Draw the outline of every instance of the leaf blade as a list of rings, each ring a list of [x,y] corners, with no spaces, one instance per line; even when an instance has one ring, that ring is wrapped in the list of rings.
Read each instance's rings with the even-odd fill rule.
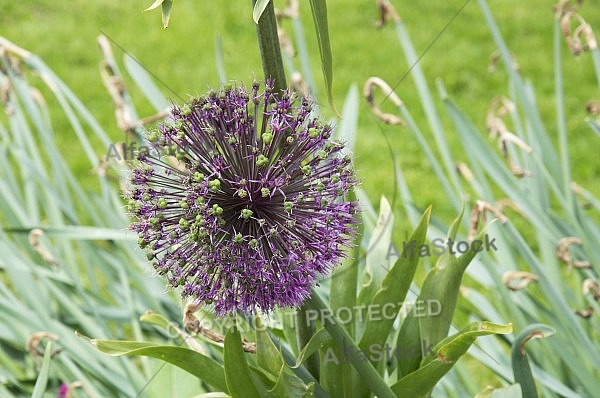
[[[329,105],[335,110],[335,106],[333,100],[332,82],[333,78],[332,61],[332,54],[329,36],[327,16],[327,8],[325,0],[310,0],[311,9],[316,32],[321,60],[322,71],[327,91]]]

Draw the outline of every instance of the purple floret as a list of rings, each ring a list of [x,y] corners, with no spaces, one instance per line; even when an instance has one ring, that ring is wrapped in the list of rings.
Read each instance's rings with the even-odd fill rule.
[[[172,108],[172,121],[149,134],[152,150],[140,153],[131,178],[133,185],[129,198],[129,210],[136,219],[131,228],[139,233],[139,245],[145,249],[157,272],[166,277],[171,287],[182,287],[182,297],[213,305],[218,316],[240,311],[247,313],[269,312],[277,306],[286,307],[302,305],[318,276],[327,274],[345,256],[345,248],[351,246],[356,232],[358,203],[343,200],[357,183],[350,157],[341,153],[343,145],[330,139],[331,127],[313,116],[311,102],[286,91],[280,97],[274,94],[269,84],[263,93],[255,83],[248,94],[243,87],[228,87]]]

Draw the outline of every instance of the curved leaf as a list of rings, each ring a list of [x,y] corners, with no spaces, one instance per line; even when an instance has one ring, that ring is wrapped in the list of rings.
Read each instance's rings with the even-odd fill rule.
[[[531,369],[527,358],[527,354],[524,347],[526,343],[532,339],[539,338],[544,338],[553,335],[556,331],[552,328],[543,324],[533,324],[524,329],[516,338],[513,344],[512,351],[512,363],[515,382],[520,384],[522,390],[523,398],[537,398],[538,395]]]
[[[395,303],[402,302],[405,298],[415,274],[420,257],[415,255],[407,258],[402,257],[405,253],[399,253],[401,256],[390,269],[386,269],[387,274],[384,277],[379,289],[375,294],[369,305],[373,305],[377,308],[384,308],[387,303],[392,303],[395,309]],[[395,321],[396,317],[385,316],[376,322],[368,322],[366,328],[359,345],[362,349],[366,349],[376,342],[386,341],[389,334]],[[408,241],[416,241],[416,247],[420,247],[424,242],[426,237],[431,211],[431,206],[429,206],[423,215],[417,227],[410,237]],[[383,263],[376,265],[385,270]],[[389,244],[387,250],[389,253]]]
[[[164,0],[161,6],[163,28],[167,28],[169,23],[170,15],[172,7],[173,1],[174,0]]]
[[[164,0],[155,0],[151,5],[144,10],[145,11],[149,11],[157,8],[162,4]]]
[[[332,341],[331,335],[327,332],[325,328],[321,328],[314,334],[306,345],[302,350],[299,355],[296,363],[292,368],[296,368],[300,366],[304,360],[305,356],[307,358],[311,356],[315,352],[325,345],[331,343]]]
[[[377,291],[380,289],[382,282],[389,273],[388,269],[392,266],[392,262],[389,258],[388,252],[390,248],[392,240],[392,233],[394,221],[393,211],[389,202],[383,195],[380,201],[380,210],[376,225],[371,234],[368,244],[368,249],[366,255],[366,265],[364,271],[364,281],[361,286],[358,299],[359,303],[365,305],[370,304]],[[357,329],[361,329],[361,325],[357,325]]]
[[[257,25],[259,21],[262,14],[271,0],[257,0],[254,5],[253,12],[253,20]]]
[[[444,339],[433,348],[434,355],[425,356],[422,367],[404,377],[392,386],[392,390],[399,396],[416,397],[426,397],[443,376],[452,368],[457,361],[469,348],[475,341],[477,337],[492,334],[507,334],[512,332],[512,325],[501,325],[488,322],[474,322],[458,333]]]
[[[163,29],[168,27],[173,0],[155,0],[148,8],[143,11],[150,11],[155,9],[161,6]]]
[[[459,257],[457,257],[448,250],[438,260],[435,266],[428,274],[423,284],[420,296],[421,300],[436,300],[443,303],[440,314],[436,316],[429,316],[419,318],[421,337],[429,343],[436,344],[448,335],[456,306],[462,278],[466,269],[474,257],[477,253],[471,250]],[[458,228],[464,212],[464,204],[460,213],[450,228],[448,235],[449,239],[455,240]],[[476,238],[479,239],[483,237],[485,230],[484,228]]]
[[[162,345],[146,342],[129,341],[99,340],[91,339],[91,343],[101,351],[109,355],[116,356],[146,356],[156,358],[165,361],[178,367],[186,371],[219,390],[228,391],[224,370],[222,366],[212,359],[187,348],[182,347]]]

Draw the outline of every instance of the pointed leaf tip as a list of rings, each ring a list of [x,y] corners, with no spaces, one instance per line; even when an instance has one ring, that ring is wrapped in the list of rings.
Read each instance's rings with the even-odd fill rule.
[[[155,0],[151,5],[144,10],[145,11],[149,11],[157,8],[162,4],[164,0]]]
[[[253,20],[257,25],[259,21],[270,0],[257,0],[254,6],[253,11]]]

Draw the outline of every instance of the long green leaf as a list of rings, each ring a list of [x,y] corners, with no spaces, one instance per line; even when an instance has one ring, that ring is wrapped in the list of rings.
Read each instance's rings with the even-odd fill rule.
[[[391,241],[394,219],[392,210],[390,204],[386,198],[382,196],[380,203],[380,210],[376,225],[370,236],[366,256],[366,264],[364,272],[364,281],[362,284],[358,300],[360,304],[366,305],[370,303],[386,277],[391,266],[393,264],[388,253],[391,246]],[[361,330],[358,324],[357,329]]]
[[[388,385],[384,381],[370,362],[366,361],[353,361],[352,365],[360,375],[362,380],[371,390],[381,398],[393,398],[394,396]],[[330,334],[337,346],[337,349],[344,349],[350,346],[354,352],[358,351],[358,348],[344,328],[340,326],[335,317],[323,318],[324,326]],[[330,310],[325,304],[317,292],[313,289],[310,297],[307,301],[308,305],[319,313]]]
[[[224,362],[225,376],[229,393],[234,398],[260,398],[261,396],[257,390],[250,374],[250,369],[246,360],[241,340],[241,335],[238,329],[234,325],[227,333],[225,337],[224,348]]]
[[[520,384],[524,398],[537,398],[538,394],[535,383],[527,357],[527,354],[524,347],[527,342],[535,338],[544,338],[553,335],[556,331],[552,328],[546,325],[540,324],[533,324],[524,329],[517,337],[513,343],[512,352],[512,363],[515,380],[515,382]]]
[[[382,313],[381,319],[375,322],[368,322],[366,328],[365,332],[361,339],[359,346],[364,350],[369,348],[373,343],[386,341],[398,313],[397,303],[402,302],[407,294],[415,274],[415,272],[420,258],[417,254],[411,257],[406,253],[399,253],[401,257],[396,261],[393,267],[387,270],[387,274],[383,280],[378,290],[369,304],[383,311],[384,306],[389,303],[395,312],[396,316],[392,317]],[[431,207],[428,207],[421,219],[417,227],[410,237],[408,241],[415,241],[417,248],[421,246],[425,240],[431,212]],[[402,257],[406,254],[407,258]],[[381,263],[379,266],[384,267]]]
[[[302,350],[299,355],[296,363],[293,367],[299,367],[306,357],[307,358],[323,346],[332,342],[331,335],[326,332],[327,329],[321,328],[314,334],[307,344]]]
[[[32,398],[41,398],[43,395],[46,389],[48,379],[48,375],[51,359],[52,347],[52,343],[48,342],[44,352],[44,355],[40,372],[36,381],[34,389],[32,394]]]
[[[195,351],[182,347],[162,345],[146,342],[127,341],[101,340],[92,339],[91,343],[101,351],[109,355],[118,356],[146,356],[156,358],[165,361],[178,367],[184,370],[221,391],[229,391],[226,382],[224,368],[214,360]]]
[[[321,65],[327,91],[329,106],[335,110],[335,106],[333,100],[333,93],[332,82],[333,78],[332,63],[332,54],[330,44],[328,27],[327,10],[326,0],[310,0],[311,9],[316,32],[321,59]]]
[[[420,299],[425,301],[432,300],[437,300],[442,304],[441,313],[436,316],[428,316],[419,318],[421,338],[430,344],[436,344],[446,337],[450,328],[454,312],[456,305],[459,288],[465,268],[460,267],[456,257],[448,250],[439,258],[435,266],[428,274],[425,279],[420,295]],[[455,240],[458,228],[460,225],[464,210],[464,206],[460,213],[451,226],[447,236],[448,239]]]

